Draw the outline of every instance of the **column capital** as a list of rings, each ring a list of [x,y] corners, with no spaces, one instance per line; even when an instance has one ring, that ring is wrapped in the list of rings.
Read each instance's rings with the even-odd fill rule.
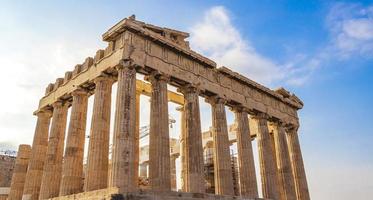
[[[59,100],[53,103],[52,104],[53,109],[61,107],[65,105],[65,102],[61,100]]]
[[[253,119],[261,120],[262,119],[269,120],[270,118],[270,116],[266,113],[259,112],[255,114],[250,115],[252,116],[249,116]]]
[[[80,87],[79,87],[70,94],[73,96],[78,96],[87,95],[88,94],[88,90],[84,88]]]
[[[145,76],[145,80],[146,80],[152,83],[153,82],[156,80],[168,82],[167,83],[170,81],[170,76],[161,72],[157,71],[152,71],[149,75]]]
[[[249,113],[249,109],[245,107],[240,104],[236,105],[234,105],[230,106],[230,110],[236,113],[239,113],[244,112]]]
[[[280,127],[286,127],[287,125],[285,122],[279,119],[274,120],[268,121],[269,125]]]
[[[299,125],[291,124],[286,124],[285,127],[286,132],[289,132],[287,133],[292,132],[297,132],[299,128]]]
[[[102,74],[94,79],[93,82],[97,85],[98,82],[106,81],[112,83],[114,83],[114,77],[108,74],[102,73],[104,74]]]
[[[183,86],[182,86],[177,89],[177,91],[185,95],[186,94],[191,93],[195,93],[199,94],[200,92],[200,88],[199,90],[198,86],[191,84],[187,84]]]
[[[208,97],[205,99],[205,103],[206,102],[212,105],[220,104],[224,104],[228,101],[222,98],[217,95],[214,96]]]
[[[121,60],[119,65],[115,66],[116,69],[119,70],[126,68],[127,68],[131,70],[131,69],[135,69],[135,65],[133,64],[133,60],[131,59],[124,59],[122,60]]]
[[[46,117],[50,118],[52,115],[52,111],[48,109],[44,108],[39,110],[38,110],[34,112],[34,116],[35,115],[38,117]]]

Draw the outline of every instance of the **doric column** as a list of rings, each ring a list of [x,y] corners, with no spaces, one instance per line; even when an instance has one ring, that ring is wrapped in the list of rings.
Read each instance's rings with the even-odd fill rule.
[[[50,123],[50,119],[52,114],[49,110],[44,110],[36,113],[37,118],[37,122],[31,151],[31,156],[27,172],[22,199],[25,200],[39,200],[39,194],[43,173],[44,162],[45,162],[48,145],[48,136]]]
[[[116,104],[113,147],[112,164],[112,168],[111,187],[119,187],[119,192],[123,193],[128,192],[132,192],[137,190],[137,182],[138,176],[135,172],[135,155],[136,149],[135,145],[136,123],[136,69],[129,62],[125,62],[124,65],[118,67],[118,84]]]
[[[289,150],[291,163],[292,165],[292,169],[294,180],[297,198],[299,200],[309,200],[310,198],[307,182],[304,166],[299,140],[298,138],[297,127],[293,127],[289,129],[288,128],[287,135],[288,148]]]
[[[62,167],[62,163],[64,144],[66,124],[68,107],[67,104],[61,102],[57,102],[53,104],[53,113],[52,122],[48,145],[47,154],[44,167],[39,199],[46,199],[58,196],[60,187]]]
[[[238,159],[239,172],[240,192],[241,196],[251,198],[258,198],[258,192],[256,176],[254,160],[251,139],[249,124],[248,119],[248,113],[244,108],[240,107],[234,107],[233,110],[235,114],[235,119],[237,127],[236,134],[237,141]]]
[[[83,191],[83,164],[84,148],[86,125],[87,111],[88,97],[88,93],[83,89],[78,89],[72,93],[73,99],[69,125],[66,144],[65,153],[62,170],[62,177],[60,191],[60,196],[62,196],[79,193]]]
[[[204,176],[203,149],[202,142],[201,124],[200,119],[199,99],[198,92],[196,88],[188,86],[179,89],[179,91],[184,94],[184,111],[183,111],[185,120],[184,123],[185,131],[182,131],[182,139],[183,143],[182,148],[182,162],[183,162],[182,166],[185,171],[183,178],[184,192],[205,193]]]
[[[95,92],[94,97],[93,110],[89,140],[87,166],[85,174],[85,178],[84,191],[90,191],[107,188],[108,179],[109,159],[109,151],[110,129],[111,98],[113,79],[108,76],[100,76],[94,80],[95,84]]]
[[[170,167],[170,143],[169,136],[168,119],[168,115],[167,78],[162,75],[158,74],[151,74],[148,78],[152,86],[151,97],[150,120],[149,145],[149,180],[152,190],[159,191],[167,191],[171,190]]]
[[[32,146],[28,145],[20,144],[18,150],[17,157],[15,163],[14,169],[11,181],[10,191],[8,196],[8,200],[21,200],[22,198],[24,187],[26,175],[30,157],[31,155],[31,147]]]
[[[180,147],[181,167],[181,191],[186,191],[185,186],[185,181],[184,181],[186,174],[186,160],[184,155],[185,153],[185,139],[184,141],[185,135],[185,121],[184,106],[180,106],[175,109],[180,112],[180,133],[179,137]]]
[[[267,120],[268,120],[268,116],[264,113],[260,113],[252,117],[257,120],[258,124],[258,132],[257,139],[259,156],[262,187],[263,198],[280,199],[279,188],[278,190],[277,170],[276,163],[274,157],[274,153],[272,149],[272,141],[269,132]]]
[[[171,179],[171,190],[173,191],[177,191],[177,185],[176,168],[176,160],[179,156],[179,153],[175,153],[177,154],[172,154],[171,157],[170,165]]]
[[[212,97],[206,100],[211,104],[212,108],[212,128],[214,147],[214,166],[215,188],[215,193],[222,195],[234,195],[233,177],[232,170],[230,151],[230,144],[228,136],[228,132],[225,109],[224,100],[220,98],[216,97]]]
[[[137,177],[137,183],[136,183],[138,186],[139,176],[139,162],[140,146],[139,142],[140,138],[139,139],[140,135],[140,97],[141,93],[137,91],[136,92],[136,125],[135,142],[135,160],[134,162],[135,170],[134,172]]]
[[[139,175],[140,177],[144,177],[144,178],[148,177],[148,162],[146,161],[140,164],[139,165],[139,170],[140,168],[139,172],[140,171]]]
[[[271,125],[273,128],[273,133],[275,146],[276,160],[277,165],[278,175],[280,186],[281,199],[288,200],[296,200],[296,194],[294,184],[290,159],[287,143],[286,138],[284,123],[282,122],[272,122]]]

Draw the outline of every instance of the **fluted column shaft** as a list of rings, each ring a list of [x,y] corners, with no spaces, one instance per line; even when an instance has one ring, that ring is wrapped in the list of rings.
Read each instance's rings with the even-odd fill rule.
[[[189,86],[180,89],[184,96],[184,112],[183,110],[185,121],[184,125],[185,131],[182,131],[182,140],[184,145],[182,145],[182,160],[183,164],[182,165],[184,172],[183,179],[184,191],[186,192],[201,193],[205,192],[204,177],[204,170],[203,153],[202,138],[200,116],[199,102],[198,93],[197,89]]]
[[[291,161],[294,180],[297,198],[297,200],[309,200],[310,198],[307,182],[304,166],[303,161],[300,144],[299,141],[297,130],[297,128],[293,128],[288,130],[287,139],[288,143],[288,147],[290,155],[290,159]]]
[[[109,151],[110,129],[111,98],[113,79],[107,76],[101,76],[95,79],[95,92],[94,97],[93,110],[89,140],[88,155],[87,166],[85,174],[85,178],[84,191],[90,191],[107,188],[108,179],[109,159]]]
[[[259,156],[262,185],[262,192],[264,198],[279,199],[280,197],[279,188],[278,190],[277,170],[276,163],[274,157],[274,153],[272,149],[272,142],[271,137],[269,133],[268,124],[267,122],[268,118],[265,114],[260,113],[253,117],[258,121],[258,132],[257,139]]]
[[[213,97],[207,101],[212,104],[212,119],[214,150],[214,166],[215,188],[215,193],[222,195],[234,195],[233,177],[232,170],[230,151],[230,144],[228,136],[228,131],[226,117],[225,106],[222,99]]]
[[[62,177],[60,191],[60,196],[62,196],[79,193],[83,191],[83,164],[84,148],[86,125],[87,112],[88,98],[88,92],[82,89],[78,89],[72,93],[73,99],[71,112],[66,144],[65,154],[64,159],[62,170]]]
[[[176,167],[176,159],[180,156],[178,153],[176,154],[171,155],[170,167],[171,177],[171,188],[173,191],[177,191],[177,184]]]
[[[167,79],[161,75],[156,74],[149,77],[152,86],[151,99],[150,122],[149,145],[149,179],[152,190],[157,191],[167,191],[171,190],[170,165],[170,142],[169,137],[168,118],[168,114]]]
[[[53,113],[51,129],[50,133],[46,159],[44,167],[43,176],[41,186],[39,199],[46,199],[58,196],[60,187],[62,167],[62,163],[64,144],[66,124],[68,107],[67,105],[61,102],[57,102],[53,104]]]
[[[249,124],[248,119],[248,113],[242,108],[238,107],[233,109],[237,126],[236,136],[237,140],[238,159],[239,171],[240,192],[241,196],[251,198],[258,198],[258,192],[256,176],[254,160],[251,139]]]
[[[185,186],[185,182],[184,180],[186,176],[186,167],[187,163],[186,162],[186,158],[184,155],[186,151],[185,146],[185,141],[184,139],[186,134],[185,131],[185,121],[184,106],[179,106],[181,107],[177,107],[177,111],[181,112],[180,113],[180,137],[179,135],[180,147],[181,165],[181,191],[186,191]]]
[[[8,196],[8,200],[21,200],[22,198],[24,187],[26,175],[30,157],[31,155],[31,146],[29,145],[19,145],[17,156],[15,163],[15,164],[11,181],[10,191]]]
[[[37,121],[31,152],[31,158],[30,158],[26,177],[22,199],[25,200],[39,200],[39,194],[43,173],[44,163],[46,158],[46,154],[48,146],[48,136],[50,123],[50,119],[52,114],[50,111],[40,111],[36,113],[37,117]]]
[[[278,174],[279,179],[280,183],[280,187],[281,199],[286,200],[296,200],[296,195],[293,176],[289,153],[287,144],[285,131],[283,122],[278,122],[273,124],[274,128],[274,132],[275,148],[277,164]]]
[[[112,169],[111,186],[118,187],[120,192],[132,192],[137,190],[137,182],[138,176],[135,172],[135,168],[136,136],[135,137],[136,131],[136,71],[132,65],[124,63],[125,66],[118,67],[118,86],[116,103],[115,122],[112,163]]]
[[[134,172],[137,177],[139,177],[139,167],[140,142],[139,144],[140,136],[140,99],[141,93],[137,91],[136,94],[136,125],[135,142],[135,159],[134,164],[135,170]],[[136,184],[138,185],[139,178],[136,179],[137,183]]]

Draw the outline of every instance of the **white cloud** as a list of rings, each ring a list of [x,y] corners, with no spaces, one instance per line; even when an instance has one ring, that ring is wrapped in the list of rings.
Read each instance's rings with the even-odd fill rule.
[[[242,74],[262,83],[268,84],[283,78],[284,75],[276,63],[262,55],[259,54],[251,44],[249,40],[243,38],[239,32],[231,22],[231,20],[227,10],[221,6],[216,6],[208,10],[201,21],[194,25],[191,29],[191,45],[194,50],[200,52],[216,61],[220,65],[226,66]]]
[[[58,35],[52,34],[54,29],[48,30],[40,30],[23,26],[24,19],[11,12],[1,12],[0,24],[5,24],[4,31],[0,31],[0,68],[1,72],[0,87],[2,95],[0,101],[0,108],[2,112],[0,114],[0,143],[10,143],[12,147],[22,143],[31,144],[36,122],[36,118],[31,114],[37,109],[39,100],[43,95],[47,85],[54,82],[56,78],[63,77],[65,72],[69,70],[73,70],[75,64],[82,63],[87,56],[93,56],[95,51],[102,45],[98,43],[93,43],[85,38],[72,38],[71,35],[64,33]]]
[[[354,4],[338,3],[333,6],[330,11],[327,17],[327,27],[331,34],[331,45],[333,49],[337,54],[339,58],[347,59],[353,57],[351,56],[360,55],[368,57],[372,57],[373,53],[373,6],[364,7],[358,4]]]

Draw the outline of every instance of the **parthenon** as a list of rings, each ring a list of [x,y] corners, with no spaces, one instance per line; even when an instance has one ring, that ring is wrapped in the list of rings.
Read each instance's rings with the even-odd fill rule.
[[[260,199],[287,200],[310,200],[298,133],[299,121],[297,111],[303,108],[303,102],[295,95],[283,88],[272,90],[226,67],[217,67],[216,63],[192,50],[186,40],[190,36],[186,32],[160,27],[142,22],[131,16],[120,21],[102,35],[103,40],[108,43],[107,48],[98,50],[94,56],[86,58],[84,62],[48,85],[35,113],[37,120],[32,146],[20,145],[8,200],[35,200],[50,199],[61,200],[84,199],[165,199],[171,200],[184,199]],[[139,124],[140,95],[150,96],[150,112],[148,170],[149,188],[141,188],[139,182],[140,167]],[[212,124],[211,133],[211,149],[213,153],[214,191],[210,193],[206,192],[204,165],[204,147],[201,123],[199,98],[203,97],[211,107]],[[168,102],[173,102],[180,105],[181,121],[179,148],[174,154],[170,149]],[[230,141],[226,113],[226,106],[230,108],[235,117],[235,141],[237,145],[238,181],[235,183],[231,168]],[[178,192],[171,189],[175,187],[175,154],[181,158],[181,188]],[[256,174],[252,141],[258,144],[260,174]],[[86,165],[84,165],[84,149],[86,128],[90,130]],[[89,95],[94,97],[92,117],[87,115]],[[116,105],[111,105],[112,85],[117,84]],[[113,146],[109,148],[110,136],[110,122],[114,120]],[[146,81],[136,79],[137,74],[143,75]],[[168,86],[176,87],[178,91],[169,91]],[[115,112],[115,118],[110,120],[111,112]],[[91,124],[87,124],[87,117],[92,119]],[[70,119],[67,114],[71,106]],[[257,187],[261,185],[261,195]],[[234,191],[236,184],[239,192]],[[256,182],[260,176],[260,183]]]

